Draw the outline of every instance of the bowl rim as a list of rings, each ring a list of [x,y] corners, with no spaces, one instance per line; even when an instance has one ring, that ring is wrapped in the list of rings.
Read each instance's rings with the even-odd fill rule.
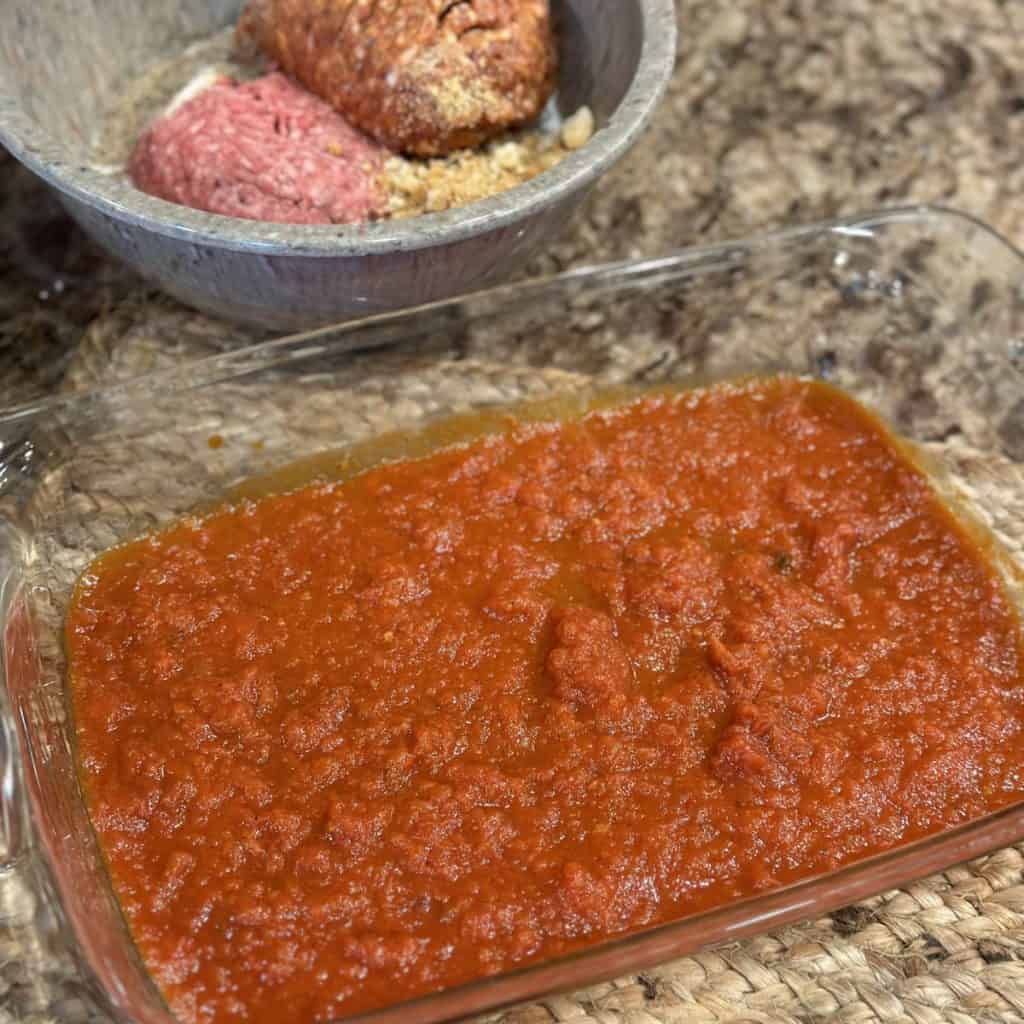
[[[16,159],[65,196],[128,226],[195,245],[268,255],[301,255],[317,257],[362,256],[432,248],[510,227],[557,205],[595,181],[631,148],[650,120],[669,83],[675,65],[677,26],[674,0],[637,0],[642,20],[642,50],[629,89],[607,122],[588,143],[555,166],[525,183],[488,198],[444,212],[359,225],[290,225],[248,220],[199,211],[147,195],[123,180],[77,161],[71,161],[52,135],[31,118],[9,92],[0,86],[0,141]]]

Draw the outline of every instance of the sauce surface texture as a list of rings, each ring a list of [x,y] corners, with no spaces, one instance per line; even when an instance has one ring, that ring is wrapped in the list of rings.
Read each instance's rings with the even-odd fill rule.
[[[91,813],[138,947],[172,1007],[186,1022],[315,1021],[361,1011],[518,966],[819,872],[972,818],[1020,798],[1024,785],[1020,624],[995,569],[887,433],[854,402],[823,386],[785,378],[640,399],[566,423],[529,425],[424,457],[210,513],[103,556],[81,581],[66,625],[82,781]]]

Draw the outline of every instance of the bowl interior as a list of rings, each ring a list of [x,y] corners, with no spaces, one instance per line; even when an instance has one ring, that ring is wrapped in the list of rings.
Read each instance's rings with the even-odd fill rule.
[[[166,60],[185,46],[217,31],[238,15],[242,0],[178,0],[171,4],[155,0],[6,0],[0,11],[0,84],[17,106],[71,158],[88,163],[95,140],[116,99],[153,63]]]
[[[111,115],[136,87],[141,75],[170,62],[159,87],[172,94],[187,83],[197,64],[181,57],[187,48],[227,28],[237,19],[243,0],[46,0],[5,0],[0,6],[0,91],[10,108],[24,114],[32,134],[40,133],[59,158],[84,170],[97,162],[96,149]],[[558,95],[549,114],[570,113],[585,104],[593,109],[599,125],[606,124],[625,96],[637,71],[643,44],[643,14],[640,0],[552,0],[558,22],[562,62]],[[38,139],[18,139],[32,151],[39,152]]]

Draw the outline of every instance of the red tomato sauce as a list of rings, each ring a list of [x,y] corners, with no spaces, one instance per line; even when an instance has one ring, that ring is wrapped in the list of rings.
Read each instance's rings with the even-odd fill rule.
[[[82,782],[114,884],[142,955],[174,1011],[189,1022],[312,1022],[370,1009],[559,954],[811,875],[959,823],[1021,798],[1024,761],[1020,623],[995,569],[896,442],[857,404],[824,386],[784,378],[639,399],[568,422],[521,424],[504,434],[199,516],[103,556],[82,579],[66,626]]]

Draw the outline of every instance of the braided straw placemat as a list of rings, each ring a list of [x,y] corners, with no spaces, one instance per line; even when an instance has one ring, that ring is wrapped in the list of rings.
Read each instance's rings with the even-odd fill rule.
[[[708,950],[617,981],[489,1018],[490,1024],[705,1024],[806,1024],[828,1020],[848,1024],[959,1024],[1024,1021],[1024,847],[1015,847],[812,921],[748,941]],[[44,914],[40,919],[31,872],[16,871],[0,878],[0,1023],[15,1024],[108,1024],[109,1019],[96,1008]]]
[[[719,947],[595,989],[502,1015],[502,1024],[664,1024],[710,1022],[781,1024],[827,1020],[852,1024],[933,1024],[1023,1020],[1024,1012],[1024,847],[1007,849],[899,891],[894,891],[805,924],[738,944]]]

